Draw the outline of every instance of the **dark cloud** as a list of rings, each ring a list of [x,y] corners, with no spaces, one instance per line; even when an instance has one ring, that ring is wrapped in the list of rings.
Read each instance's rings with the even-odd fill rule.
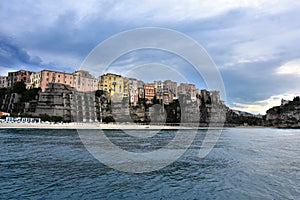
[[[0,36],[0,60],[1,72],[4,71],[2,72],[8,71],[8,69],[16,70],[21,69],[25,69],[29,70],[36,71],[43,69],[48,69],[46,68],[61,70],[61,69],[57,64],[53,62],[45,63],[39,56],[31,55],[23,48],[20,47],[13,39],[8,37]],[[0,73],[4,76],[6,74]]]
[[[32,65],[37,66],[42,64],[42,59],[37,56],[30,56],[27,51],[17,45],[12,39],[0,36],[0,61],[2,66],[10,67],[9,66],[24,64],[25,65]]]
[[[182,12],[171,12],[174,8],[171,3],[163,3],[159,6],[152,6],[153,3],[131,4],[115,2],[95,3],[92,7],[78,1],[63,2],[55,1],[51,4],[44,1],[29,1],[23,4],[3,2],[0,6],[0,66],[0,70],[10,67],[17,68],[23,66],[37,70],[44,68],[66,71],[73,71],[97,45],[113,35],[134,28],[154,26],[173,29],[188,35],[205,48],[220,70],[227,93],[227,103],[231,105],[236,102],[253,102],[266,99],[273,95],[284,93],[292,89],[297,89],[297,76],[276,74],[275,72],[278,67],[292,60],[299,59],[300,55],[299,37],[300,33],[299,11],[299,6],[282,3],[278,6],[272,7],[260,7],[252,6],[246,2],[247,6],[230,6],[223,3],[224,10],[218,11],[220,5],[213,5],[216,9],[211,10],[212,14],[198,6],[202,12],[187,7],[187,11],[178,9]],[[115,63],[121,65],[127,65],[155,62],[172,65],[176,62],[178,69],[188,72],[188,66],[165,55],[154,57],[146,54],[138,56],[132,53],[131,57]],[[197,84],[197,77],[190,74],[190,80]],[[105,51],[114,51],[113,47]]]

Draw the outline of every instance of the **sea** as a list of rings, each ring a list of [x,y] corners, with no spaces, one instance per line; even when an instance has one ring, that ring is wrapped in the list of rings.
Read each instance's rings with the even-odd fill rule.
[[[207,133],[207,130],[198,130],[192,144],[178,159],[163,168],[143,173],[139,173],[120,171],[104,164],[93,156],[83,143],[77,130],[23,129],[0,129],[0,199],[150,199],[300,199],[300,130],[294,129],[254,128],[225,128],[220,134],[215,144],[207,156],[200,158],[197,153]],[[143,153],[153,151],[163,147],[174,137],[176,130],[162,130],[150,137],[138,140],[121,130],[107,130],[97,134],[104,134],[115,144],[121,146],[124,151],[138,152]],[[150,130],[137,130],[137,134],[147,134]],[[179,134],[185,134],[184,130]]]

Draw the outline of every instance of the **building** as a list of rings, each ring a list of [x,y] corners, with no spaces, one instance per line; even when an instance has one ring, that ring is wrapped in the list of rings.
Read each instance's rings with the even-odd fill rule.
[[[153,84],[145,84],[144,87],[144,94],[146,99],[151,100],[155,97],[155,88]]]
[[[41,77],[36,79],[37,82],[40,82],[40,86],[43,92],[47,88],[48,88],[49,83],[55,83],[62,84],[73,87],[75,82],[73,74],[62,72],[55,71],[51,70],[43,70],[39,73],[41,73]],[[33,80],[35,80],[34,78]]]
[[[9,117],[10,115],[10,113],[0,111],[0,117],[6,116]]]
[[[8,72],[8,82],[7,87],[9,87],[13,86],[14,83],[17,82],[23,81],[26,85],[30,84],[30,75],[34,72],[23,70],[18,70],[20,71],[12,72]]]
[[[98,89],[101,90],[107,91],[109,95],[109,99],[113,98],[115,100],[119,101],[123,99],[124,88],[123,79],[121,75],[119,75],[111,73],[109,73],[102,75],[100,78],[99,85]]]
[[[68,73],[50,70],[43,70],[40,72],[33,72],[30,77],[30,82],[27,87],[28,88],[36,88],[40,87],[44,92],[50,83],[52,84],[54,83],[63,84],[74,88],[78,91],[96,91],[98,88],[98,80],[86,71],[82,70],[76,71],[73,73]]]
[[[172,80],[167,80],[165,81],[164,82],[164,91],[167,91],[171,93],[173,97],[173,99],[177,99],[178,97],[178,91],[177,82],[171,81]]]
[[[163,99],[163,91],[164,83],[161,81],[154,81],[153,83],[156,93],[155,92],[156,98],[156,99],[162,101]]]
[[[0,76],[0,88],[7,88],[8,86],[8,76]]]
[[[178,94],[183,95],[187,100],[196,101],[197,97],[196,99],[196,91],[197,91],[195,86],[196,85],[192,84],[181,83],[178,87]]]
[[[27,88],[37,88],[41,87],[41,83],[42,73],[40,72],[33,72],[30,76],[30,82],[31,83],[27,84]]]
[[[138,80],[137,80],[133,78],[129,78],[128,84],[129,92],[129,100],[130,104],[131,104],[135,106],[137,105],[139,96],[138,84]]]
[[[145,98],[144,87],[144,82],[139,80],[138,80],[137,84],[138,86],[138,98],[140,98],[144,99]]]
[[[72,75],[73,75],[73,79],[68,79],[67,79],[65,84],[71,83],[72,81],[73,80],[73,84],[72,87],[73,87],[78,91],[82,91],[86,92],[91,91],[96,91],[98,88],[98,79],[92,76],[88,71],[82,70],[77,70],[79,71],[75,71]],[[66,77],[68,77],[67,74]]]
[[[165,82],[164,80],[163,87],[163,94],[164,104],[168,105],[168,104],[173,102],[174,99],[178,99],[178,93],[177,82],[174,82],[170,80],[166,80]]]
[[[124,77],[122,78],[123,80],[123,90],[122,95],[123,93],[123,98],[124,98],[128,99],[129,97],[129,92],[130,88],[129,83],[129,78]]]

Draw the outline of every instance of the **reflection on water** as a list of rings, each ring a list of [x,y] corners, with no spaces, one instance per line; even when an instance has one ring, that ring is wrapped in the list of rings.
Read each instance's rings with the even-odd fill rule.
[[[105,166],[92,157],[82,144],[76,130],[18,130],[14,129],[8,130],[0,129],[0,199],[61,199],[65,198],[78,199],[178,199],[251,199],[255,198],[264,199],[298,199],[300,195],[300,130],[260,129],[226,129],[222,134],[217,144],[211,153],[204,160],[196,157],[206,131],[199,131],[193,144],[181,158],[172,164],[158,171],[141,174],[133,174],[120,172]],[[135,139],[119,131],[111,131],[105,132],[113,142],[120,145],[125,149],[131,151],[149,151],[159,148],[167,143],[174,135],[171,130],[161,132],[150,139]]]

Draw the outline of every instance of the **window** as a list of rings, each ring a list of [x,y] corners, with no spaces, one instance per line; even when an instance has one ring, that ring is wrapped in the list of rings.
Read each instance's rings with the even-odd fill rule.
[[[60,75],[57,76],[60,78]]]
[[[58,83],[60,83],[60,80],[58,80]]]

